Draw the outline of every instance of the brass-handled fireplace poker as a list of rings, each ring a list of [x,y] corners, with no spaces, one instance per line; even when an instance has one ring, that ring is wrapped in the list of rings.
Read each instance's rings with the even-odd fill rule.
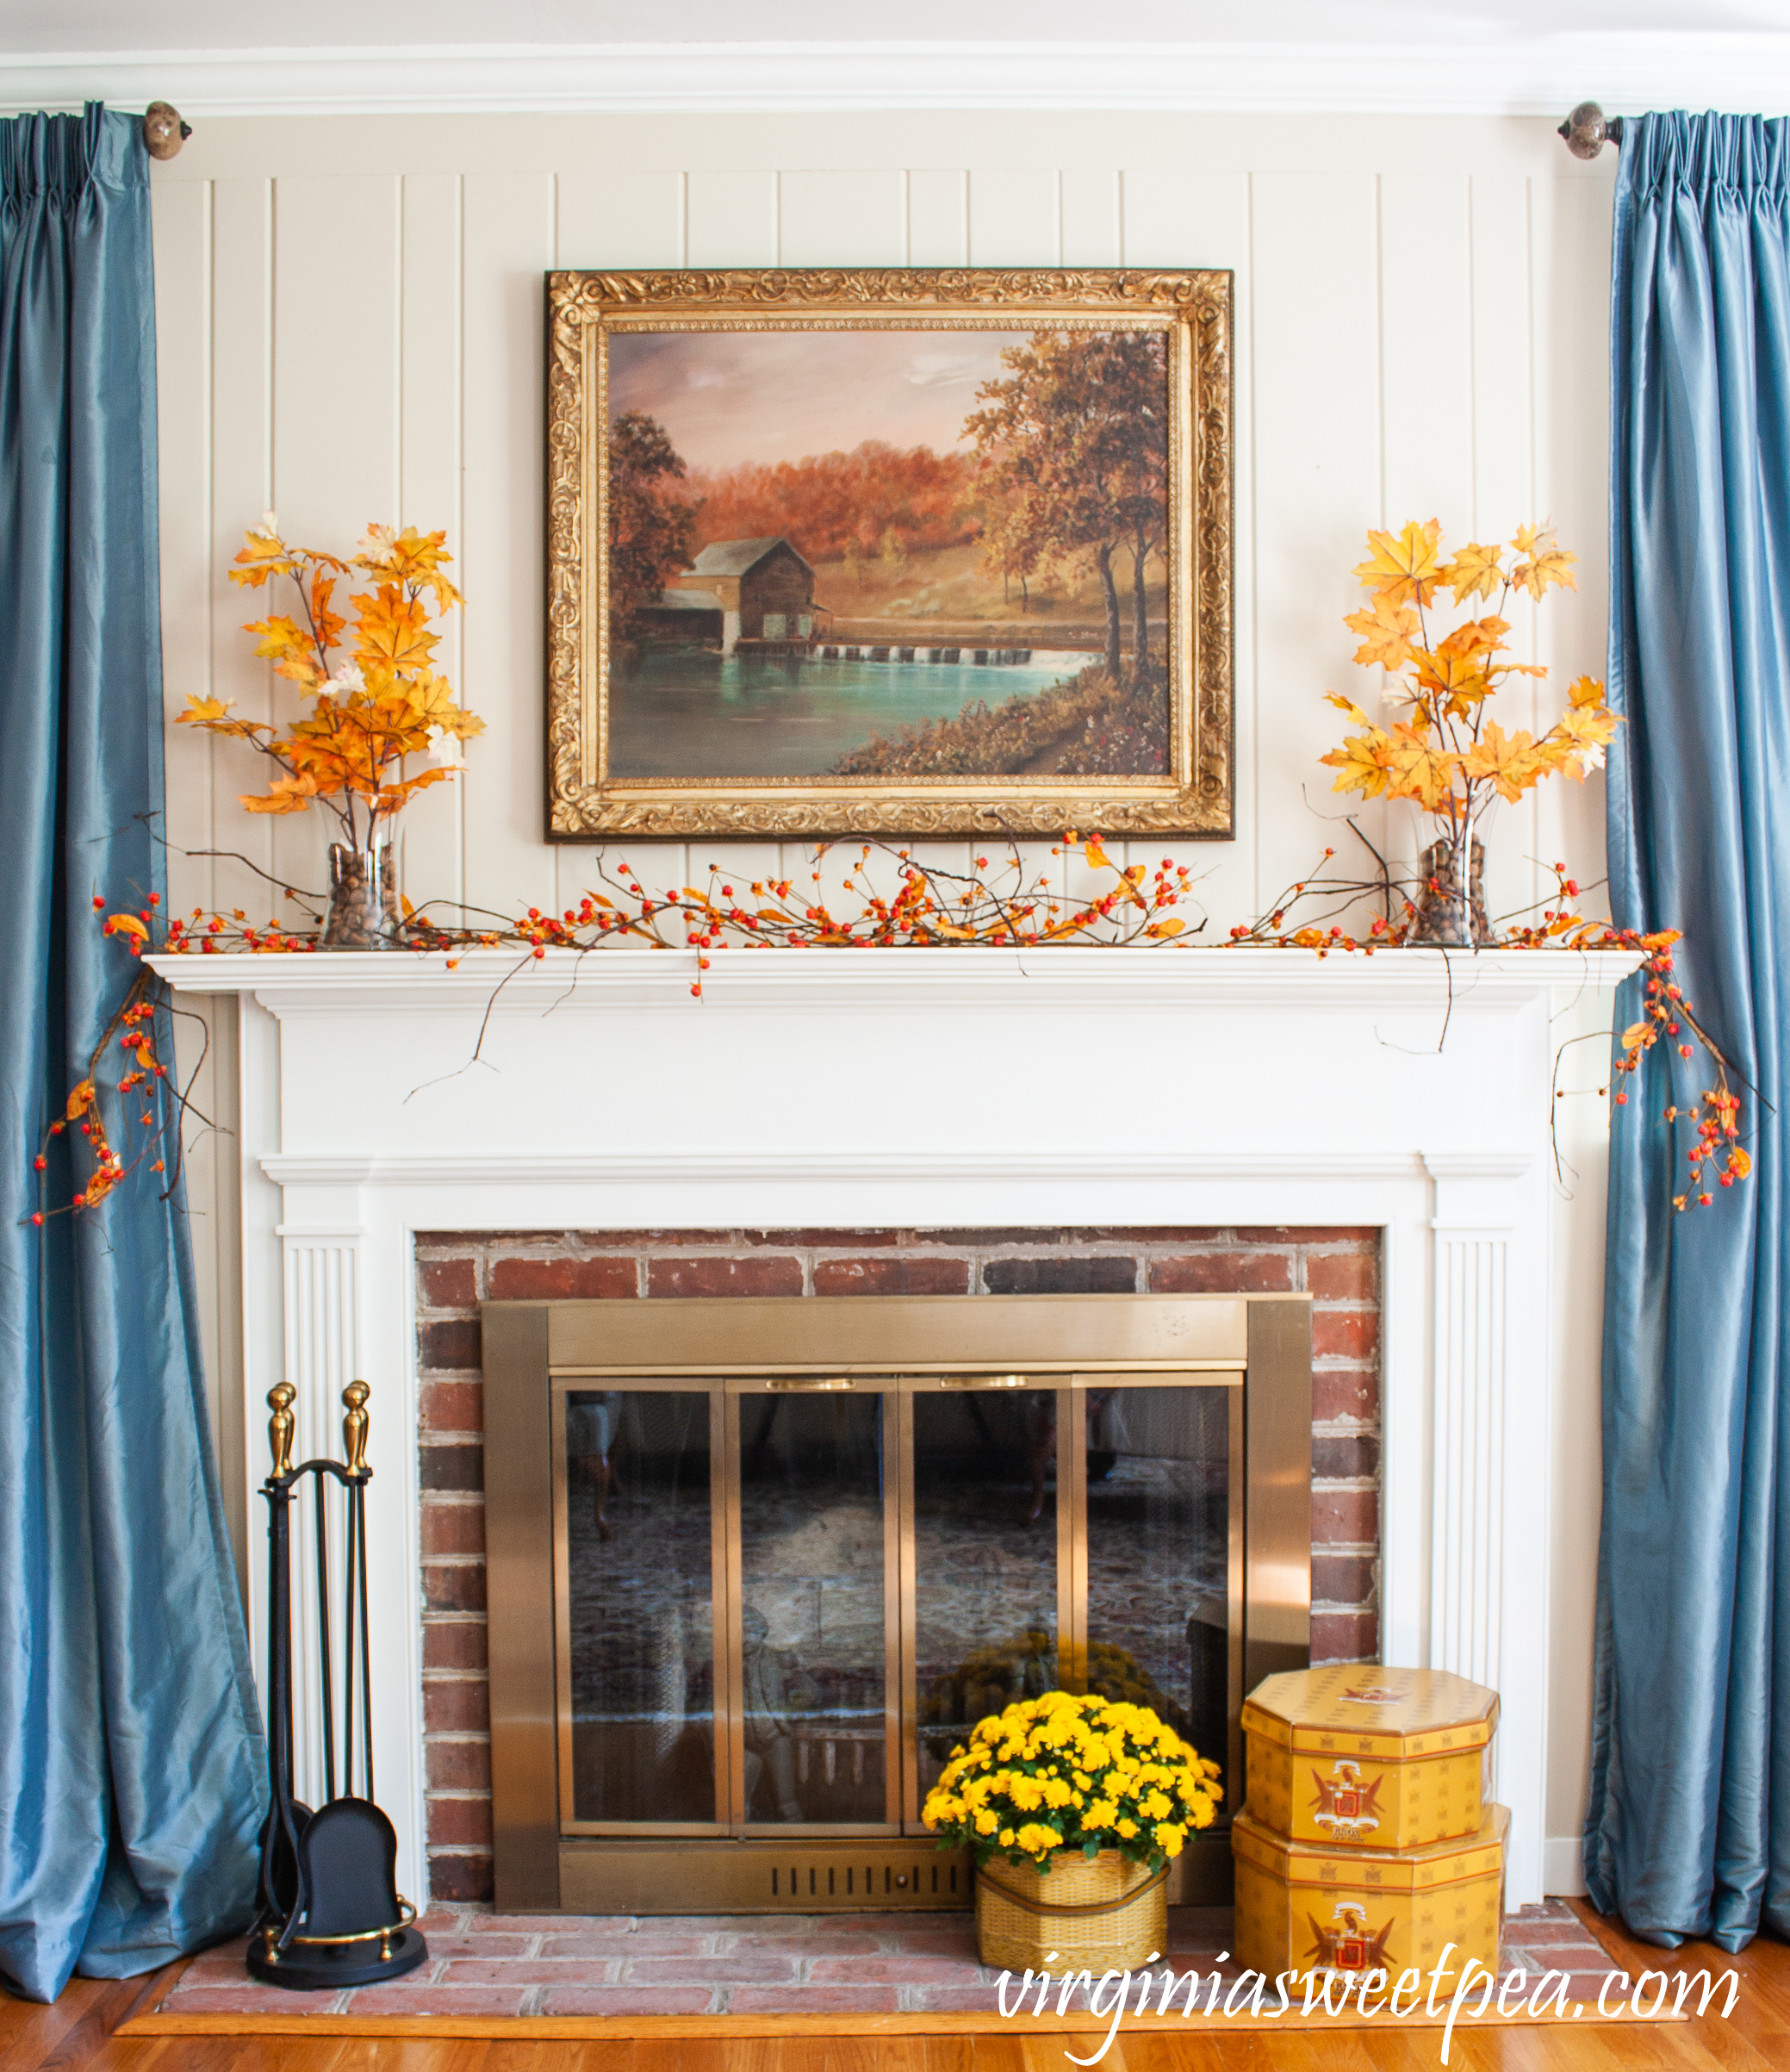
[[[373,1801],[373,1752],[365,1490],[373,1472],[367,1462],[370,1390],[357,1378],[342,1390],[344,1460],[319,1458],[294,1465],[295,1388],[284,1381],[268,1392],[270,1472],[262,1489],[269,1505],[267,1727],[271,1808],[263,1830],[260,1907],[246,1959],[252,1976],[296,1990],[331,1990],[399,1977],[425,1961],[427,1947],[395,1883],[396,1839],[389,1820]],[[314,1478],[316,1608],[324,1802],[314,1811],[295,1797],[290,1515],[298,1483],[308,1475]],[[329,1548],[329,1492],[333,1481],[345,1495],[339,1792]],[[356,1744],[359,1745],[360,1793],[356,1793]]]

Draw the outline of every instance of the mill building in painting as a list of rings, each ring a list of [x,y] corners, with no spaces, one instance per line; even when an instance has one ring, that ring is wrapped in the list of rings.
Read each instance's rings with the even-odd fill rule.
[[[703,548],[689,569],[668,579],[658,606],[647,613],[649,638],[718,644],[724,656],[734,654],[740,643],[807,643],[814,632],[815,570],[783,536],[713,542]]]

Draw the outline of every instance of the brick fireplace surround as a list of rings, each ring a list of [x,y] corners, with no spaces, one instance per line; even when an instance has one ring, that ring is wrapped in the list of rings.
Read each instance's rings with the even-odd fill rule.
[[[1314,1297],[1312,1656],[1315,1661],[1376,1659],[1379,1648],[1380,1233],[1372,1228],[1266,1227],[1217,1228],[691,1229],[538,1232],[419,1232],[416,1238],[427,1841],[431,1889],[437,1904],[488,1899],[491,1889],[489,1739],[486,1658],[480,1300],[500,1299],[1094,1293],[1185,1294],[1304,1291]]]

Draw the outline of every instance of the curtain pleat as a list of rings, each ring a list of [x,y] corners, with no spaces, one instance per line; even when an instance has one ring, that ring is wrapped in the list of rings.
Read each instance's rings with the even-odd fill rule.
[[[1705,1935],[1736,1951],[1764,1924],[1790,1933],[1790,1518],[1785,1504],[1785,1148],[1781,1057],[1790,996],[1790,168],[1785,122],[1669,113],[1628,121],[1616,199],[1613,327],[1611,703],[1625,720],[1610,755],[1609,849],[1613,915],[1623,926],[1683,928],[1676,978],[1739,1074],[1756,1175],[1704,1207],[1677,1214],[1690,1132],[1663,1119],[1667,1104],[1695,1101],[1707,1072],[1659,1044],[1613,1113],[1604,1347],[1603,1481],[1592,1786],[1585,1835],[1586,1879],[1594,1902],[1661,1944]],[[1638,1017],[1641,996],[1632,982],[1618,1005],[1622,1023]]]
[[[183,1198],[141,1171],[98,1209],[33,1227],[32,1156],[130,980],[129,958],[95,925],[94,896],[139,905],[164,889],[153,307],[148,166],[139,121],[90,106],[84,117],[29,115],[0,122],[0,1978],[29,1998],[53,1998],[73,1970],[111,1977],[144,1971],[242,1926],[252,1913],[263,1788],[260,1739],[244,1625],[208,1438]],[[55,1140],[46,1193],[65,1203],[78,1185],[66,1136]]]

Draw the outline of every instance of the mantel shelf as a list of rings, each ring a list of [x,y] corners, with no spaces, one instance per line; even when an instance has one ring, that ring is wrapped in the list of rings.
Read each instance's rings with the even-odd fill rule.
[[[445,953],[328,953],[155,956],[145,960],[178,992],[251,995],[276,1015],[408,1011],[538,1011],[715,1005],[729,1007],[924,1009],[996,1004],[1127,1010],[1284,1009],[1300,1012],[1344,1006],[1504,1008],[1544,993],[1612,989],[1643,962],[1636,952],[1400,949],[1327,955],[1283,949],[1061,946],[1038,949],[722,949],[710,952],[701,1002],[691,996],[699,969],[694,951],[605,947],[587,954],[551,949],[540,957],[505,949],[465,951],[451,968]]]

